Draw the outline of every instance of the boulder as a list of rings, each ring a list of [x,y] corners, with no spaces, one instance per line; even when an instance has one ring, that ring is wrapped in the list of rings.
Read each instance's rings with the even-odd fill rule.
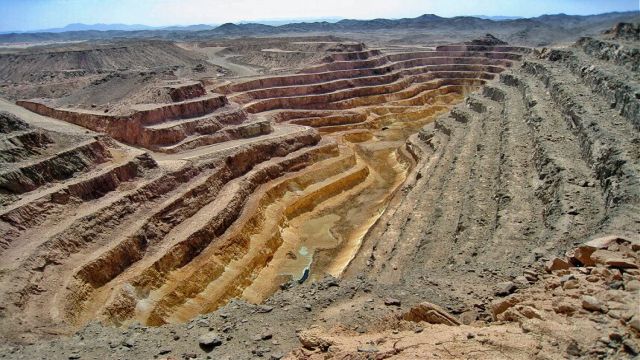
[[[311,329],[312,330],[302,331],[297,334],[298,338],[303,347],[310,350],[320,349],[321,351],[326,352],[333,343],[332,341],[325,339],[320,335],[318,331]]]
[[[528,269],[523,271],[523,276],[531,283],[536,282],[538,279],[538,274],[533,270]]]
[[[584,245],[590,247],[597,249],[607,249],[611,245],[615,243],[622,244],[631,243],[631,240],[617,235],[609,235],[607,236],[599,237],[586,242]]]
[[[510,308],[521,302],[523,300],[515,294],[504,298],[496,300],[491,303],[491,311],[494,319],[497,319],[497,316],[505,311]]]
[[[603,306],[600,301],[596,298],[592,296],[588,295],[586,295],[582,297],[582,306],[585,310],[592,311],[603,311]]]
[[[222,345],[222,341],[218,334],[214,332],[209,332],[200,336],[198,339],[199,344],[201,348],[206,349],[211,349],[215,347]]]
[[[625,285],[625,289],[628,291],[640,291],[640,281],[638,280],[629,280]]]
[[[543,317],[542,313],[535,308],[531,306],[525,306],[518,306],[518,311],[526,317],[526,318],[531,319],[535,318],[538,319],[542,319]]]
[[[623,257],[620,253],[607,250],[597,250],[591,255],[591,259],[598,264],[603,264],[615,268],[638,268],[635,259],[631,258],[627,258]]]
[[[378,348],[375,346],[371,344],[365,344],[358,346],[357,349],[358,352],[367,353],[375,353],[379,352]]]
[[[576,308],[570,303],[565,301],[561,301],[553,305],[553,309],[555,313],[571,316],[576,310]]]
[[[566,255],[570,262],[576,265],[587,266],[594,266],[595,262],[591,259],[591,255],[598,249],[592,246],[586,245],[582,245],[572,250],[568,251]]]
[[[536,309],[531,306],[525,305],[515,305],[497,316],[497,319],[503,321],[513,321],[522,322],[523,320],[536,318],[537,319],[542,319],[543,317],[542,313]]]
[[[393,298],[387,298],[384,300],[384,304],[387,306],[399,306],[401,305],[401,301],[397,299]]]
[[[576,289],[580,287],[580,284],[578,280],[574,279],[564,282],[564,283],[562,286],[563,289],[566,290]]]
[[[558,258],[554,258],[546,263],[546,267],[545,265],[547,271],[550,272],[558,270],[569,269],[571,266],[568,262],[562,259]]]
[[[408,321],[419,322],[424,321],[433,324],[443,324],[453,326],[460,325],[460,323],[457,319],[442,308],[434,304],[426,302],[420,304],[413,307],[401,316],[402,319]]]
[[[530,286],[530,282],[527,278],[526,276],[519,276],[514,279],[514,283],[517,287],[518,288],[523,289],[521,288],[526,288]]]
[[[469,325],[476,321],[478,318],[478,312],[474,310],[469,310],[464,312],[459,316],[461,324]]]
[[[505,296],[509,295],[514,292],[517,288],[517,287],[513,282],[509,281],[505,282],[504,282],[497,284],[495,294],[499,296]]]

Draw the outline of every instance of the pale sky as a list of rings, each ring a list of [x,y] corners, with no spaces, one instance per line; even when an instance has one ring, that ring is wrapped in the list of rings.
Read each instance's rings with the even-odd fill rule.
[[[29,30],[62,27],[70,23],[110,23],[141,24],[155,26],[201,24],[219,24],[244,20],[334,17],[362,19],[415,17],[428,12],[447,17],[462,15],[498,15],[531,17],[543,14],[563,13],[584,15],[615,11],[639,10],[639,0],[467,0],[262,0],[0,0],[0,12],[2,16],[0,31],[19,30]]]

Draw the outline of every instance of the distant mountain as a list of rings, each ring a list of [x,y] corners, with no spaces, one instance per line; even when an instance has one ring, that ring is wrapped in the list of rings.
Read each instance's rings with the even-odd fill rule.
[[[338,17],[322,17],[320,18],[304,18],[282,19],[266,19],[262,20],[242,21],[238,22],[238,24],[246,24],[250,23],[266,25],[274,26],[278,26],[297,23],[321,22],[334,23],[339,21],[344,18]]]
[[[99,24],[90,25],[80,24],[72,24],[60,29],[51,29],[45,32],[0,34],[0,43],[8,43],[62,41],[102,40],[117,38],[131,38],[181,40],[199,40],[223,37],[266,36],[293,33],[338,33],[398,30],[427,31],[470,31],[488,33],[492,32],[513,34],[513,39],[520,41],[537,37],[548,39],[539,43],[543,44],[561,37],[570,38],[587,34],[595,34],[619,22],[640,22],[640,11],[632,12],[616,12],[597,15],[581,16],[561,14],[540,16],[535,18],[517,18],[477,16],[460,16],[449,18],[442,17],[432,14],[425,14],[414,18],[357,20],[359,19],[343,19],[335,22],[325,21],[288,23],[281,25],[271,25],[258,22],[243,23],[228,23],[217,26],[203,24],[187,26],[176,26],[155,28],[143,25]]]
[[[182,26],[178,26],[160,27],[154,29],[158,30],[177,31],[198,31],[209,30],[213,29],[217,27],[217,25],[197,24],[195,25]]]
[[[156,30],[179,31],[195,31],[210,30],[215,28],[219,25],[200,24],[181,26],[182,25],[155,27],[139,24],[92,24],[74,23],[61,28],[53,28],[40,30],[24,31],[10,31],[0,32],[0,34],[8,34],[13,33],[18,34],[41,33],[60,33],[73,32],[96,31],[102,31],[106,32],[111,31],[124,31],[128,32],[137,31],[152,31]]]
[[[92,30],[99,31],[127,31],[148,30],[152,30],[156,28],[150,26],[139,24],[134,24],[130,25],[124,24],[93,24],[73,23],[61,28],[55,28],[42,30],[32,31],[28,32],[46,32],[57,33],[75,31],[88,31]]]
[[[497,21],[514,20],[518,19],[522,19],[524,17],[512,16],[494,16],[478,15],[474,15],[473,17],[490,20]]]

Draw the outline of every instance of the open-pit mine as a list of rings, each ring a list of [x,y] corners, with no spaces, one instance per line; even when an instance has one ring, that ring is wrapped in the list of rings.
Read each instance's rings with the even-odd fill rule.
[[[385,358],[389,357],[494,358],[630,357],[640,354],[640,45],[638,23],[621,23],[606,32],[546,47],[497,29],[498,36],[459,33],[430,42],[393,41],[376,32],[371,43],[361,37],[310,36],[161,40],[103,40],[0,50],[0,255],[0,358],[192,358],[254,358]]]

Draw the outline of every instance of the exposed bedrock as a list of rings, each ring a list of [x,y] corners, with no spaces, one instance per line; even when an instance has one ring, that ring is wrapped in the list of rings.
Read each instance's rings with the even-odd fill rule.
[[[171,98],[174,102],[179,102],[187,100],[205,96],[206,94],[206,90],[203,85],[199,82],[195,82],[191,83],[181,84],[176,85],[168,86],[169,94]]]
[[[39,129],[34,129],[25,122],[14,115],[10,113],[2,111],[0,114],[0,163],[14,163],[42,153],[47,146],[53,142],[50,135],[46,132]]]
[[[588,37],[584,37],[577,42],[575,46],[580,48],[587,54],[601,60],[609,61],[615,64],[624,66],[633,71],[637,71],[640,70],[640,49],[621,45],[616,43],[608,42],[606,40],[596,39]]]
[[[29,129],[30,127],[26,122],[12,114],[5,111],[0,111],[0,133],[6,134],[9,133]]]
[[[378,56],[382,54],[380,50],[362,50],[364,51],[348,52],[339,53],[341,52],[332,53],[321,60],[324,62],[347,61],[350,61],[367,59],[371,57]]]
[[[144,172],[157,166],[154,160],[147,154],[143,154],[121,165],[114,166],[98,173],[94,176],[71,183],[53,192],[46,193],[42,196],[26,203],[13,206],[0,212],[0,219],[14,227],[22,230],[40,224],[51,214],[58,211],[63,207],[68,207],[81,202],[97,199],[112,191],[116,190],[121,184],[142,176]],[[11,237],[7,235],[5,240],[9,241]]]
[[[104,143],[98,139],[93,139],[80,144],[73,148],[49,157],[29,163],[4,168],[0,173],[0,191],[17,194],[28,192],[34,190],[47,183],[54,181],[67,179],[80,172],[86,171],[97,164],[107,161],[111,156]]]
[[[605,31],[605,34],[613,39],[622,40],[640,40],[640,23],[632,23],[622,22],[616,24],[610,29]]]
[[[226,97],[222,95],[208,95],[208,96],[170,104],[154,105],[150,108],[137,110],[130,115],[119,115],[115,116],[97,113],[75,111],[52,108],[40,102],[27,100],[17,101],[17,104],[39,114],[62,120],[100,132],[104,132],[116,139],[127,143],[149,147],[155,144],[146,142],[146,138],[142,135],[145,126],[155,125],[167,121],[204,116],[228,104]]]
[[[52,142],[50,136],[45,132],[37,130],[28,130],[26,131],[18,131],[0,137],[0,162],[7,163],[14,163],[32,156],[40,154],[42,149]]]

